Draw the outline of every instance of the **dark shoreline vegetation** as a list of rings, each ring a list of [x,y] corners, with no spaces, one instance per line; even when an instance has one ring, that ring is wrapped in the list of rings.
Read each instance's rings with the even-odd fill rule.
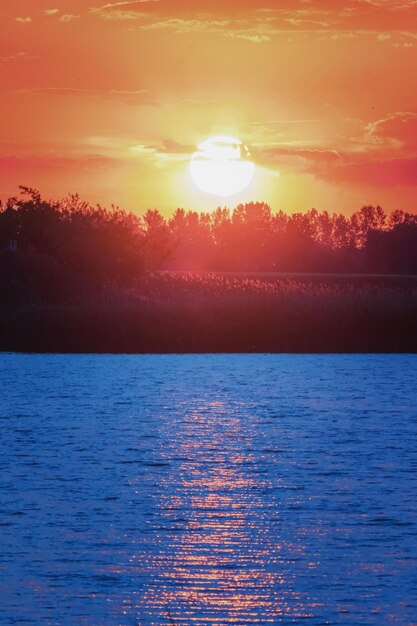
[[[22,198],[12,198],[0,209],[0,350],[31,352],[112,352],[135,353],[250,352],[417,352],[417,215],[396,211],[387,217],[380,207],[365,206],[350,217],[313,211],[303,214],[274,213],[263,202],[237,206],[235,210],[219,209],[210,214],[178,211],[169,219],[152,210],[140,218],[114,207],[110,210],[88,205],[73,195],[60,202],[44,201],[36,190],[22,188]]]

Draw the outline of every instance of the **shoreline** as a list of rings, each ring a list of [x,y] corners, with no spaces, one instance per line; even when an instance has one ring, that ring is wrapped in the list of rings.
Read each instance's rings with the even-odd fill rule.
[[[350,278],[327,281],[324,275],[294,278],[278,277],[272,281],[246,275],[240,277],[199,273],[185,273],[161,272],[145,277],[136,289],[121,291],[109,289],[100,293],[91,293],[67,302],[28,302],[0,307],[0,351],[38,353],[186,354],[233,353],[417,353],[417,285],[413,279],[394,283],[384,278],[375,281]]]

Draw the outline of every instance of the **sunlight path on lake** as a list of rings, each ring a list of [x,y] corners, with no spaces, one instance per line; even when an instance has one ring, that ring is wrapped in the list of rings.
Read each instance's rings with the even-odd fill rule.
[[[417,355],[40,355],[6,354],[0,356],[0,375],[3,385],[0,400],[0,624],[7,626],[36,623],[90,626],[237,626],[304,623],[313,626],[410,626],[417,615],[416,556],[417,523],[416,379]]]
[[[274,623],[277,616],[309,617],[308,599],[295,591],[293,577],[288,571],[288,564],[302,554],[302,546],[290,544],[279,538],[279,520],[266,470],[254,457],[253,439],[256,435],[256,423],[243,403],[218,401],[196,402],[191,411],[182,416],[179,425],[175,419],[170,426],[165,423],[168,446],[162,457],[170,468],[174,460],[180,464],[173,471],[168,469],[162,482],[156,527],[161,529],[152,538],[156,553],[148,562],[154,578],[140,602],[143,616],[149,612],[156,623],[169,623],[167,615],[173,623],[222,624],[227,614],[230,623]],[[280,454],[269,449],[263,453]]]

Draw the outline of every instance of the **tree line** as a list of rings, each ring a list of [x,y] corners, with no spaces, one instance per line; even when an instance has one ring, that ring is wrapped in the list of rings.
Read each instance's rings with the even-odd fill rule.
[[[73,292],[91,294],[94,289],[134,287],[145,271],[161,269],[266,272],[351,272],[417,274],[417,214],[397,210],[388,215],[378,206],[365,206],[348,217],[343,214],[312,209],[304,213],[273,212],[268,204],[261,202],[242,203],[233,209],[219,208],[209,213],[177,209],[171,217],[164,217],[158,210],[148,210],[142,217],[114,206],[110,210],[84,202],[77,194],[60,201],[47,201],[35,190],[22,186],[20,197],[14,197],[0,205],[0,296],[3,301],[48,298],[53,294],[58,298],[72,297]]]

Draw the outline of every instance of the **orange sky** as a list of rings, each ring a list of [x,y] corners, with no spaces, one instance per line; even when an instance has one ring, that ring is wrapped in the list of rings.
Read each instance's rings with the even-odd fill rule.
[[[186,166],[196,144],[213,134],[235,135],[250,146],[258,166],[254,184],[242,195],[227,200],[228,206],[253,199],[268,201],[275,210],[306,210],[312,208],[352,212],[364,204],[380,204],[386,209],[417,209],[417,0],[126,0],[100,4],[100,0],[0,0],[0,85],[2,106],[0,144],[0,197],[16,194],[19,184],[36,187],[47,197],[60,197],[75,191],[92,202],[115,203],[138,212],[155,207],[169,213],[177,207],[209,209],[227,202],[195,190],[189,180]]]

